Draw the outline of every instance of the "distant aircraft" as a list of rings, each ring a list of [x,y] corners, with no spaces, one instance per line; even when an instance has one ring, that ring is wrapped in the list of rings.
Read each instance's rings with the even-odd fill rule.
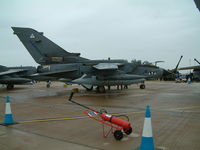
[[[80,58],[80,53],[71,53],[66,51],[60,47],[44,36],[42,32],[38,32],[35,30],[30,28],[12,27],[15,33],[29,52],[35,61],[41,65],[37,68],[38,75],[48,76],[61,78],[67,82],[72,83],[80,84],[88,90],[92,90],[93,86],[97,86],[97,91],[101,92],[105,92],[105,86],[108,86],[108,90],[112,86],[120,86],[124,85],[126,87],[131,84],[136,83],[141,83],[140,88],[144,90],[145,86],[144,83],[145,79],[159,78],[162,74],[163,70],[156,66],[148,64],[143,64],[136,62],[132,62],[130,63],[125,60],[118,59],[116,60],[111,60],[110,58],[107,60],[91,60],[81,57]]]
[[[0,84],[4,84],[7,85],[7,89],[13,89],[14,87],[14,85],[20,84],[24,84],[31,83],[32,79],[28,78],[30,75],[36,73],[36,68],[34,67],[28,67],[30,66],[24,67],[7,67],[0,65]]]
[[[168,69],[169,70],[163,69],[163,74],[161,78],[161,80],[170,81],[174,81],[176,77],[176,74],[179,74],[178,69],[178,67],[183,56],[181,56],[175,68],[170,70]]]
[[[191,75],[193,79],[193,80],[198,81],[200,81],[200,62],[195,58],[194,57],[194,61],[196,61],[199,65],[195,66],[191,66],[187,67],[178,68],[178,70],[189,70],[193,69],[193,73]]]

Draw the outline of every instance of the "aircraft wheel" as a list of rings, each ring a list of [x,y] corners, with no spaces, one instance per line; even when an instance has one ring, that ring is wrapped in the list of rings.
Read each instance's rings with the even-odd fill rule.
[[[124,89],[128,89],[128,85],[124,85]]]
[[[49,88],[50,88],[50,84],[47,84],[46,87]]]
[[[14,85],[12,84],[8,84],[7,86],[7,90],[10,90],[14,88]]]
[[[121,132],[123,131],[117,130],[114,132],[114,136],[116,140],[121,140],[123,137],[123,133]]]
[[[131,127],[128,129],[123,131],[128,135],[130,135],[132,132],[132,128]]]
[[[101,93],[105,93],[105,87],[103,86],[98,86],[97,89],[98,92]]]
[[[47,81],[47,83],[46,87],[49,88],[50,88],[51,84],[51,81]]]
[[[145,85],[143,84],[141,84],[140,87],[140,89],[145,89]]]

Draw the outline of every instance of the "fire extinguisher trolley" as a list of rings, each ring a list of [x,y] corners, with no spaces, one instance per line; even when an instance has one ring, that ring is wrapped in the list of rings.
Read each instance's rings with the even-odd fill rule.
[[[102,123],[103,133],[103,137],[108,137],[108,136],[111,132],[114,136],[116,140],[121,140],[123,137],[123,133],[127,134],[128,135],[132,133],[132,129],[131,124],[129,121],[129,120],[128,116],[124,115],[112,115],[108,114],[106,110],[104,109],[99,110],[101,111],[97,111],[82,104],[76,102],[72,100],[73,94],[78,92],[78,89],[72,89],[69,99],[69,101],[82,107],[86,108],[87,109],[82,112],[91,118]],[[110,129],[106,132],[104,127],[105,125],[110,127]]]

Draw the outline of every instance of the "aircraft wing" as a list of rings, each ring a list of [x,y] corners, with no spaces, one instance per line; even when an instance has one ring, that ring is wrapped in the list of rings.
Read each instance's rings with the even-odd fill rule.
[[[189,66],[191,67],[186,67],[178,68],[178,70],[185,70],[196,69],[200,69],[200,66]]]
[[[61,70],[57,71],[47,72],[42,73],[38,73],[31,75],[32,77],[37,76],[48,76],[55,77],[62,74],[72,72],[77,71],[77,69],[73,69],[71,70],[63,70],[59,71]]]
[[[1,72],[0,71],[0,76],[9,75],[21,72],[27,71],[27,69],[9,69],[9,70]]]
[[[98,70],[116,70],[119,68],[117,67],[123,64],[120,63],[100,63],[98,64],[93,66],[93,68],[94,68]]]

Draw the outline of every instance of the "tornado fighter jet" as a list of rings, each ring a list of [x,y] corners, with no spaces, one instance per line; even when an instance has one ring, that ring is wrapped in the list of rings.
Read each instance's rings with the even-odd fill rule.
[[[7,67],[0,65],[0,84],[3,84],[7,85],[7,89],[10,90],[8,89],[13,89],[14,87],[14,85],[18,85],[23,84],[31,83],[32,79],[28,78],[30,75],[36,73],[36,68],[34,67]]]
[[[118,59],[112,60],[113,59],[101,60],[90,60],[86,58],[80,57],[80,53],[71,53],[66,51],[62,48],[44,36],[43,33],[30,28],[12,27],[14,34],[16,34],[36,62],[40,65],[37,70],[38,75],[42,75],[54,77],[57,77],[68,83],[72,83],[80,84],[88,90],[92,90],[95,85],[99,92],[105,92],[105,86],[108,86],[109,90],[111,86],[118,86],[122,85],[127,87],[128,85],[136,83],[140,83],[141,84],[140,88],[145,88],[144,82],[146,79],[159,78],[162,74],[164,70],[155,66],[139,64],[138,62],[129,62],[125,60]]]

